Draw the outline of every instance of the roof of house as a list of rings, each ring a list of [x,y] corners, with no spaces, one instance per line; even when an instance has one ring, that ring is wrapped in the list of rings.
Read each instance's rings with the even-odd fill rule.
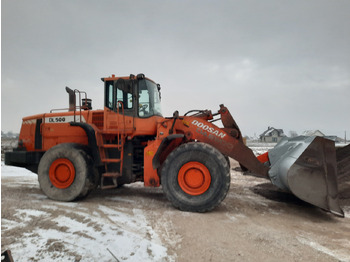
[[[318,130],[306,130],[301,134],[304,136],[318,136],[316,135],[321,136],[325,136],[325,134]]]
[[[277,129],[273,127],[268,127],[268,129],[261,134],[260,137],[269,136],[271,136],[273,131],[277,131],[278,132],[278,136],[287,136],[284,133],[283,129]]]

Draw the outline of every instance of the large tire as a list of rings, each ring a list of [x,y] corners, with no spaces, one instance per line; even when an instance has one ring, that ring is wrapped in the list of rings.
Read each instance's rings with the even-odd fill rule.
[[[45,153],[40,161],[38,169],[38,178],[41,189],[50,199],[62,201],[72,201],[78,198],[82,198],[88,195],[95,186],[96,178],[91,158],[83,146],[76,144],[72,144],[60,144],[51,148]]]
[[[200,212],[206,212],[211,210],[218,206],[226,196],[230,186],[230,172],[228,164],[224,156],[216,149],[208,144],[196,142],[192,142],[181,145],[170,154],[165,161],[162,168],[161,179],[163,190],[166,196],[175,207],[183,211]]]

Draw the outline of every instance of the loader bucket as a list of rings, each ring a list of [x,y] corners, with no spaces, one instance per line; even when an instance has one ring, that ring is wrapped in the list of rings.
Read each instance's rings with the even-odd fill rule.
[[[271,150],[269,150],[268,155],[271,166],[269,172],[269,176],[273,184],[282,189],[289,191],[302,200],[312,204],[339,216],[344,216],[343,210],[340,207],[338,197],[337,170],[336,155],[334,141],[319,137],[306,137],[301,136],[293,138],[284,139],[280,142]]]

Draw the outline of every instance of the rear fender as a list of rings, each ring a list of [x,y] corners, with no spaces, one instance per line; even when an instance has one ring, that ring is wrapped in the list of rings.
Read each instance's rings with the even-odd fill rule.
[[[82,128],[85,132],[88,139],[89,148],[91,151],[92,156],[94,161],[95,166],[101,165],[101,160],[98,148],[96,137],[96,133],[93,127],[90,125],[86,123],[74,122],[70,122],[70,125]]]

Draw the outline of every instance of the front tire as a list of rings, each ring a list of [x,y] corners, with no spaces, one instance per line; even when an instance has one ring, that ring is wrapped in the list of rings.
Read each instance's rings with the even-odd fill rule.
[[[53,147],[46,152],[40,161],[38,169],[38,178],[41,190],[51,199],[62,201],[72,201],[78,198],[83,198],[93,189],[95,181],[93,171],[94,170],[91,159],[81,145],[75,144],[60,144]]]
[[[173,205],[183,211],[200,212],[206,212],[211,210],[218,206],[226,196],[230,185],[230,173],[229,166],[224,156],[216,149],[208,144],[197,142],[190,142],[182,145],[175,149],[167,158],[163,166],[161,176],[161,181],[164,193]]]

